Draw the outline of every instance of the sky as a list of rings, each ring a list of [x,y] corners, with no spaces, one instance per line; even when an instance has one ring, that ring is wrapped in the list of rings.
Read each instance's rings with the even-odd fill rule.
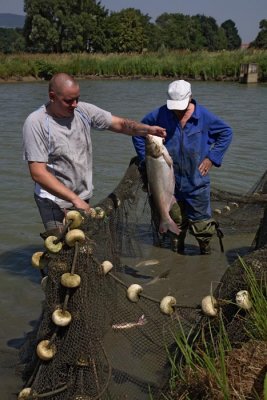
[[[151,17],[153,22],[159,15],[165,12],[170,13],[180,13],[191,16],[198,14],[202,14],[208,17],[213,17],[219,25],[230,18],[235,24],[243,43],[248,43],[255,39],[259,31],[259,24],[262,19],[267,19],[267,0],[178,0],[101,0],[101,4],[111,11],[119,11],[123,8],[134,8],[139,9],[142,13],[147,14]],[[0,0],[0,13],[11,13],[23,15],[24,0]]]

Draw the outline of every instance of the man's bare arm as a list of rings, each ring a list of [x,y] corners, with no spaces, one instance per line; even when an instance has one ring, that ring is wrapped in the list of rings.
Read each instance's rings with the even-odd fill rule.
[[[133,136],[147,136],[148,134],[163,137],[167,136],[166,135],[166,131],[164,128],[157,126],[152,126],[137,122],[133,120],[128,119],[115,116],[112,116],[112,122],[110,128],[111,131],[115,132],[122,133]]]
[[[88,203],[81,199],[77,195],[58,180],[54,175],[50,173],[47,169],[46,163],[36,162],[30,161],[28,164],[31,176],[33,180],[37,183],[44,189],[50,193],[60,198],[73,204],[74,207],[82,209],[86,211],[90,211],[90,206]]]

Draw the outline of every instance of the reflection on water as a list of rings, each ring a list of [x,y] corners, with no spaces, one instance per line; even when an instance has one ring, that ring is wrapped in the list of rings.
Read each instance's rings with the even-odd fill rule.
[[[43,230],[32,196],[33,185],[28,173],[27,166],[22,160],[21,131],[24,120],[29,113],[47,100],[47,82],[37,83],[16,83],[0,85],[0,128],[1,136],[0,159],[1,199],[0,215],[1,219],[0,244],[0,309],[1,337],[0,348],[1,354],[0,373],[5,386],[2,391],[7,396],[2,400],[16,398],[11,394],[20,389],[20,380],[14,376],[15,350],[24,334],[31,329],[31,321],[39,317],[43,295],[39,286],[39,272],[31,269],[29,260],[33,252],[43,248],[42,241],[38,234]],[[212,170],[212,181],[217,187],[230,191],[246,193],[266,169],[266,136],[267,114],[264,106],[267,98],[267,87],[263,85],[241,85],[237,83],[216,83],[192,82],[193,97],[229,123],[234,131],[234,139],[221,168]],[[168,81],[124,81],[91,81],[82,80],[81,85],[82,100],[91,102],[118,115],[140,120],[145,113],[165,103]],[[216,242],[215,254],[204,262],[200,257],[179,256],[166,250],[144,245],[144,254],[145,258],[157,258],[164,269],[171,266],[173,275],[171,280],[162,281],[161,289],[165,293],[171,290],[170,281],[175,287],[182,303],[192,302],[196,301],[212,280],[216,280],[219,270],[222,274],[228,262],[220,253]],[[108,195],[118,183],[127,168],[129,161],[135,154],[130,137],[113,133],[94,131],[93,135],[94,163],[94,184],[95,188],[93,204]],[[140,275],[151,276],[160,271],[153,265],[136,272]],[[251,242],[248,236],[243,244],[243,251]],[[225,247],[231,250],[231,239]],[[151,286],[151,292],[159,289]],[[128,273],[133,264],[129,263]],[[191,247],[194,254],[194,242]],[[217,263],[217,271],[213,266]]]

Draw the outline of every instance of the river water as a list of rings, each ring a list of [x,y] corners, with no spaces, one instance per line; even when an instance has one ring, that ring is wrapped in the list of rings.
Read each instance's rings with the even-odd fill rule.
[[[35,320],[39,317],[44,296],[39,284],[40,279],[39,274],[30,267],[30,259],[33,252],[43,249],[43,242],[39,235],[43,228],[32,197],[33,184],[29,176],[27,166],[22,159],[21,136],[22,125],[27,115],[47,100],[47,82],[22,83],[6,83],[0,85],[0,128],[1,140],[0,153],[1,205],[0,212],[1,220],[0,241],[0,352],[1,400],[16,399],[15,393],[21,389],[21,379],[16,374],[17,349],[22,341],[25,333],[31,330]],[[212,182],[219,188],[237,193],[246,193],[256,182],[266,169],[267,85],[243,85],[236,83],[192,82],[193,97],[230,124],[234,132],[234,139],[225,157],[223,166],[219,169],[213,169],[211,173]],[[213,255],[202,258],[192,251],[193,257],[177,255],[165,249],[149,247],[145,249],[145,257],[156,258],[166,267],[166,263],[172,267],[172,279],[163,283],[161,287],[162,292],[175,291],[179,302],[184,304],[199,302],[202,295],[209,293],[211,282],[217,283],[228,264],[227,254],[220,253],[218,243],[213,243]],[[168,81],[118,80],[81,80],[81,99],[92,103],[110,111],[114,114],[140,120],[145,113],[165,102]],[[94,153],[94,184],[95,188],[93,204],[107,196],[118,183],[135,153],[129,137],[109,132],[93,132],[92,136]],[[253,236],[246,235],[235,239],[239,244],[239,254],[247,249]],[[225,237],[225,247],[228,252],[238,252],[231,239]],[[152,274],[156,271],[148,267],[147,271]]]

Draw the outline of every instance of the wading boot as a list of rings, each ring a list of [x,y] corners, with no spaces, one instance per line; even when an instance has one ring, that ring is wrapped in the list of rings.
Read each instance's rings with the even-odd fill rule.
[[[210,255],[211,253],[211,248],[209,242],[199,242],[200,254],[203,255]]]
[[[176,237],[171,240],[171,245],[172,251],[176,252],[180,254],[184,254],[185,250],[185,246],[184,239],[178,238]]]

